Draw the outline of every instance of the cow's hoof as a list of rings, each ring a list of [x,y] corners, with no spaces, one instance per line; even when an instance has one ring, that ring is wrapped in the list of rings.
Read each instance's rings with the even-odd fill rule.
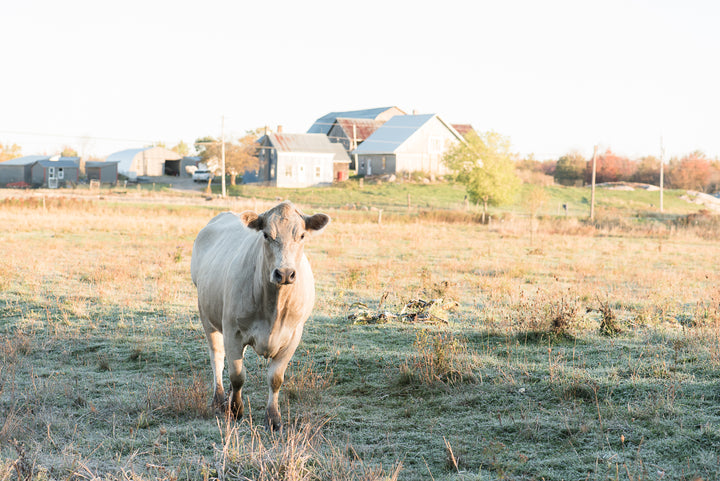
[[[280,431],[281,427],[281,417],[277,409],[267,409],[265,419],[265,426],[267,430],[274,431]]]

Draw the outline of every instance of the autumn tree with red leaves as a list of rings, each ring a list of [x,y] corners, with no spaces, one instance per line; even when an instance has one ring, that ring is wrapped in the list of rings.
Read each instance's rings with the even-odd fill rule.
[[[604,153],[598,156],[596,162],[596,183],[616,182],[629,180],[633,173],[633,166],[628,158],[618,155],[607,149]],[[588,162],[585,174],[585,182],[590,184],[592,176],[592,162]]]
[[[705,154],[699,151],[696,151],[679,159],[671,159],[668,174],[668,183],[671,188],[704,191],[709,183],[711,171],[710,161],[706,158]]]

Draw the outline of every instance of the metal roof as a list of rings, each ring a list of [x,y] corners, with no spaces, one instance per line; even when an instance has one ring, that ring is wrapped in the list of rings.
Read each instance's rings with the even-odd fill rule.
[[[361,144],[356,148],[355,153],[360,154],[387,153],[392,153],[406,141],[411,136],[430,120],[436,116],[435,114],[424,114],[422,115],[401,115],[395,116],[386,122]]]
[[[307,132],[308,134],[317,133],[327,134],[337,118],[370,119],[374,119],[386,111],[393,108],[391,105],[390,107],[386,107],[349,111],[331,112],[317,119]]]
[[[50,159],[39,160],[37,163],[44,167],[72,168],[72,167],[76,168],[80,167],[78,163],[72,160],[65,160],[69,158],[62,158],[59,160],[48,160]]]
[[[282,152],[333,153],[337,152],[336,147],[331,143],[326,135],[322,134],[299,134],[277,133],[271,133],[260,139],[261,144],[266,138],[273,147]]]
[[[361,142],[365,140],[381,126],[382,126],[384,122],[372,119],[362,119],[338,118],[336,120],[337,125],[343,130],[348,138],[352,140],[354,135],[356,136],[356,140]]]
[[[41,160],[49,160],[51,156],[32,155],[28,156],[25,156],[5,161],[0,163],[1,165],[10,166],[8,165],[20,166],[32,164]]]

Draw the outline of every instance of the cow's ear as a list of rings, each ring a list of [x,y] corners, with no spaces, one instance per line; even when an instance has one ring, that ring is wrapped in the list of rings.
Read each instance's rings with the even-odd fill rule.
[[[330,217],[325,214],[319,213],[312,216],[305,216],[305,224],[306,230],[311,231],[319,231],[323,229],[330,221]]]
[[[259,231],[263,229],[264,225],[263,218],[254,212],[250,211],[244,211],[239,216],[241,221],[249,228]]]

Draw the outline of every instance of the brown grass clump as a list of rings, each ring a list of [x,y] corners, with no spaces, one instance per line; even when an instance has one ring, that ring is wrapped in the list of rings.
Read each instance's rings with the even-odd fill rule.
[[[253,424],[251,416],[239,423],[228,421],[219,424],[223,441],[222,446],[216,447],[215,462],[204,466],[203,473],[205,479],[233,479],[263,481],[318,481],[330,479],[340,481],[368,481],[382,479],[393,481],[398,479],[402,465],[398,463],[392,472],[386,474],[382,468],[369,465],[359,459],[350,446],[345,449],[330,442],[321,432],[327,421],[320,421],[289,425],[278,433],[268,431]]]
[[[414,384],[433,385],[438,384],[451,386],[463,382],[473,382],[475,378],[472,372],[470,364],[467,359],[468,351],[464,341],[450,333],[438,332],[432,333],[426,329],[418,331],[414,345],[414,351],[409,360],[400,366],[400,377],[399,384],[404,385]]]
[[[170,413],[176,416],[191,416],[201,418],[209,418],[213,413],[209,403],[210,397],[210,392],[205,378],[199,372],[192,372],[190,376],[181,376],[175,375],[163,381],[160,386],[153,384],[148,389],[146,403],[149,411],[162,411]]]
[[[599,329],[600,334],[606,336],[613,336],[620,333],[621,329],[618,323],[617,317],[609,302],[598,299],[599,305],[598,309],[601,315],[601,319]]]
[[[561,297],[559,301],[550,305],[549,308],[549,316],[551,323],[551,333],[558,335],[568,335],[570,330],[576,322],[579,308],[578,304]]]

